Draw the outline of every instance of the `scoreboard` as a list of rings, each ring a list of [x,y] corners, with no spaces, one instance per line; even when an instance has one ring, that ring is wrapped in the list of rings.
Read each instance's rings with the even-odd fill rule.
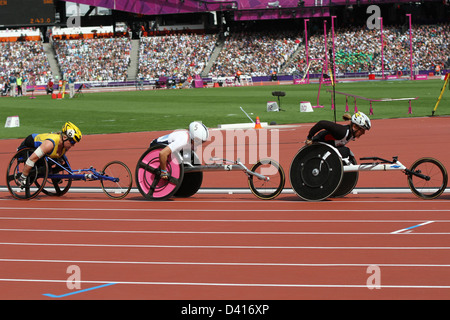
[[[0,0],[0,26],[32,26],[53,25],[55,22],[55,9],[54,0]]]

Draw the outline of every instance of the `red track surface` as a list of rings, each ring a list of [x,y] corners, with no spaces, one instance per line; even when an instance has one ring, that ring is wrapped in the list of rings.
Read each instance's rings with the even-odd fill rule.
[[[15,200],[6,192],[2,192],[0,202],[0,299],[54,299],[42,295],[46,293],[62,295],[76,291],[67,288],[67,268],[73,264],[81,268],[81,290],[108,283],[114,285],[55,299],[240,299],[450,299],[450,197],[447,193],[435,200],[425,201],[408,194],[353,194],[344,198],[317,202],[306,202],[294,195],[284,194],[271,201],[262,201],[251,195],[212,195],[198,194],[188,199],[174,199],[163,202],[148,202],[139,194],[133,193],[123,200],[110,200],[103,194],[69,193],[59,199],[41,195],[30,201]],[[415,159],[425,156],[435,157],[450,169],[450,152],[447,141],[450,134],[450,118],[422,118],[416,119],[374,120],[372,131],[358,141],[352,142],[350,146],[357,157],[376,156],[390,159],[394,155],[408,167]],[[137,160],[152,139],[160,134],[159,132],[88,136],[69,153],[72,168],[93,167],[101,168],[110,160],[122,160],[134,171]],[[310,125],[280,129],[280,161],[288,176],[290,162],[302,144]],[[357,187],[407,187],[406,177],[400,172],[362,172]],[[246,187],[246,176],[240,172],[205,173],[204,187]],[[2,140],[0,171],[5,173],[7,164],[20,140]],[[379,266],[381,289],[367,288],[370,265]],[[399,233],[392,232],[425,223],[430,223]],[[83,186],[94,186],[95,182],[83,182]]]

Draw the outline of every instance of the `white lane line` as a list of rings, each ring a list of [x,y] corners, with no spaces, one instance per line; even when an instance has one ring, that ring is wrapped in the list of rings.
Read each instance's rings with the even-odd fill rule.
[[[222,266],[284,266],[288,267],[292,266],[297,267],[367,267],[370,265],[375,265],[381,267],[425,267],[430,268],[439,267],[446,268],[450,267],[450,264],[399,264],[394,263],[390,264],[356,263],[270,263],[248,262],[208,262],[162,261],[120,261],[98,260],[70,260],[48,259],[0,259],[0,262],[10,262],[53,263],[60,263],[71,264],[75,263],[80,264],[127,264],[131,265],[135,264],[140,265],[189,265]]]
[[[145,212],[177,212],[175,213],[184,212],[212,212],[210,211],[219,212],[365,212],[418,212],[449,212],[450,209],[240,209],[236,208],[226,209],[219,209],[215,208],[211,209],[200,209],[174,208],[170,209],[162,208],[69,208],[65,207],[63,211],[105,211],[110,212],[114,211]],[[47,207],[0,207],[0,210],[29,210],[62,211],[61,208]]]
[[[127,285],[166,285],[189,286],[212,286],[247,287],[286,287],[309,288],[368,288],[367,284],[288,284],[264,283],[224,283],[202,282],[161,282],[139,281],[121,281],[81,280],[80,284],[109,284],[111,283]],[[380,285],[379,288],[403,289],[450,289],[450,286],[446,285]],[[47,283],[67,283],[67,279],[62,280],[40,279],[15,279],[1,278],[0,282],[24,282]]]
[[[292,246],[265,246],[225,245],[162,245],[140,244],[99,244],[77,243],[32,243],[10,242],[0,242],[0,245],[7,246],[42,246],[59,247],[57,246],[66,247],[103,247],[126,248],[164,248],[187,249],[251,249],[249,250],[258,249],[273,249],[278,250],[282,249],[315,250],[389,250],[450,250],[450,247],[436,247],[432,246],[422,247],[384,246],[375,247],[361,246]]]
[[[257,219],[215,219],[156,219],[134,218],[86,218],[42,217],[0,217],[0,220],[27,220],[58,221],[97,221],[120,222],[204,222],[245,223],[249,222],[250,223],[415,223],[423,220],[415,220],[313,220],[305,219],[307,220],[297,219],[263,219],[265,220]],[[450,222],[450,220],[436,220],[433,222]]]
[[[148,234],[207,234],[230,235],[242,234],[245,235],[390,235],[393,233],[379,232],[287,232],[281,231],[279,232],[253,231],[193,231],[175,230],[171,231],[167,230],[163,231],[157,230],[93,230],[71,229],[26,229],[2,228],[0,231],[21,232],[51,232],[74,233],[115,233]],[[435,233],[413,233],[413,235],[450,235],[450,232],[437,232]]]
[[[433,223],[435,221],[427,221],[425,222],[424,222],[420,224],[415,225],[407,228],[401,229],[390,233],[394,234],[403,233],[404,233],[408,231],[410,231],[415,228],[423,226],[429,224]]]

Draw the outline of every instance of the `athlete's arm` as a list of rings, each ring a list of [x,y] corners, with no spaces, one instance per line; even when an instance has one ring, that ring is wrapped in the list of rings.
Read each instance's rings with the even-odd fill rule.
[[[161,178],[166,179],[168,178],[167,167],[167,163],[168,157],[172,154],[170,153],[178,152],[188,145],[189,141],[189,134],[186,132],[176,132],[172,134],[173,140],[164,148],[160,151],[159,155],[161,174]]]
[[[161,170],[166,170],[167,164],[167,160],[169,156],[172,152],[172,151],[169,146],[167,146],[161,150],[159,154],[159,156],[160,166]]]
[[[36,162],[46,154],[51,153],[54,147],[54,143],[50,140],[45,140],[32,154],[26,161],[23,168],[21,176],[20,175],[19,180],[21,187],[24,187],[26,183],[27,178],[31,170],[35,165]]]
[[[44,140],[42,143],[33,153],[27,160],[24,166],[22,174],[27,177],[31,169],[37,161],[45,155],[51,153],[54,147],[53,141],[49,140]]]

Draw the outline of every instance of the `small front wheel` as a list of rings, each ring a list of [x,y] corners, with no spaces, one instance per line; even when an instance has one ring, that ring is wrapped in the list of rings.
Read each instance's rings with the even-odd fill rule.
[[[267,177],[269,179],[261,179],[255,175],[249,175],[248,183],[251,190],[253,194],[257,197],[261,199],[268,200],[273,199],[279,195],[282,191],[284,187],[285,183],[285,174],[283,169],[276,161],[269,159],[262,159],[257,162],[251,169],[251,171],[260,175]]]
[[[105,166],[101,173],[103,177],[100,178],[102,189],[107,196],[113,199],[122,199],[127,196],[131,189],[132,185],[132,176],[131,172],[127,166],[123,162],[119,161],[112,161],[105,165]]]
[[[415,195],[423,199],[434,199],[441,195],[446,188],[448,179],[447,171],[441,162],[433,158],[422,158],[414,162],[410,169],[406,171],[408,178],[408,183],[411,190]]]

